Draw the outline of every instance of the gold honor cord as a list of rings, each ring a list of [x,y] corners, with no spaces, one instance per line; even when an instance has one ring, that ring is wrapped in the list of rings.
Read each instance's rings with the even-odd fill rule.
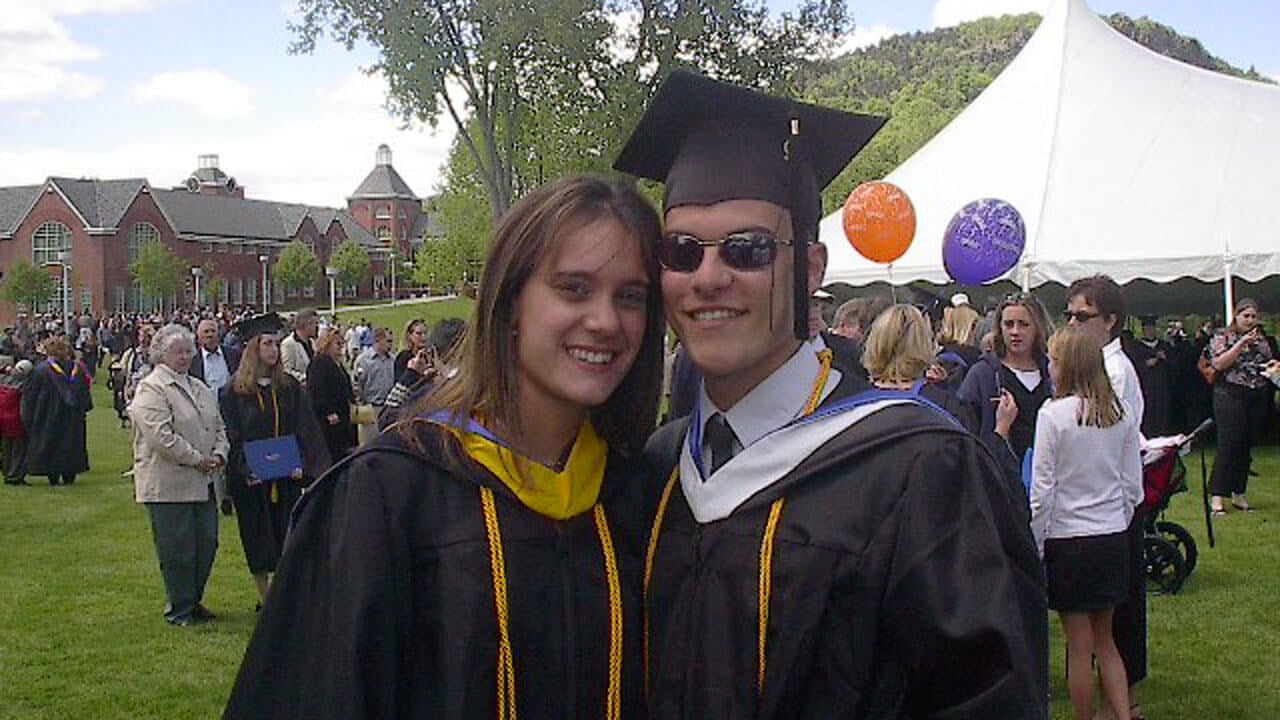
[[[770,601],[773,547],[784,504],[784,498],[778,498],[771,506],[760,548],[758,591],[759,614],[758,619],[758,691],[762,696],[766,671],[766,643]],[[678,461],[665,487],[657,511],[647,548],[643,588],[644,632],[643,644],[646,700],[649,694],[649,641],[650,629],[648,609],[649,588],[659,535],[670,497],[679,477],[679,466]],[[822,392],[829,378],[834,354],[830,349],[824,349],[817,354],[821,364],[819,372],[800,417],[813,414],[822,398]]]
[[[649,694],[649,627],[648,596],[653,564],[660,531],[670,497],[679,477],[678,465],[672,472],[661,497],[648,544],[645,561],[642,598],[644,630],[643,643],[644,678],[646,702]]]
[[[499,641],[497,664],[497,720],[517,720],[516,692],[512,646],[510,641],[508,591],[505,563],[494,495],[490,488],[481,487],[480,491],[492,572]],[[621,716],[621,686],[623,631],[622,603],[619,572],[611,534],[603,506],[597,503],[592,510],[602,549],[608,586],[610,613],[610,650],[608,674],[608,691],[606,699],[606,720],[619,720]]]
[[[619,720],[621,716],[621,682],[623,633],[622,604],[619,575],[611,534],[603,505],[597,503],[594,507],[594,517],[603,552],[606,574],[608,581],[610,616],[610,648],[608,678],[608,693],[606,703],[606,720]]]
[[[273,437],[279,437],[280,433],[280,413],[278,401],[277,391],[273,383],[271,389],[271,393],[273,409]],[[279,492],[277,482],[272,481],[270,485],[270,500],[271,504],[279,504]],[[259,406],[260,412],[265,412],[265,407],[260,393],[255,393],[255,398]]]
[[[499,639],[497,666],[497,720],[513,720],[517,719],[513,658],[508,622],[507,583],[501,538],[493,492],[490,488],[481,487],[480,491],[490,556]]]

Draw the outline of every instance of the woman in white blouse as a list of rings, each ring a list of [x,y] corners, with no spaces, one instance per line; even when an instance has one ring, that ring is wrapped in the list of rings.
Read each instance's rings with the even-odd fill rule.
[[[1059,612],[1068,646],[1069,689],[1075,718],[1087,720],[1093,715],[1093,657],[1097,658],[1104,705],[1119,719],[1130,716],[1126,672],[1112,637],[1112,609],[1126,597],[1129,573],[1126,530],[1141,495],[1138,418],[1127,416],[1107,377],[1100,342],[1077,326],[1067,326],[1053,335],[1048,347],[1055,397],[1042,406],[1037,417],[1030,497],[1033,533],[1046,565],[1049,607]]]

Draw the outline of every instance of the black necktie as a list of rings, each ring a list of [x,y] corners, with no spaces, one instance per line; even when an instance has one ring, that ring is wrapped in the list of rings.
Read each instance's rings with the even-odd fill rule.
[[[722,414],[716,413],[711,416],[706,425],[704,432],[706,446],[711,455],[710,474],[714,474],[720,467],[733,456],[736,438],[731,428]]]

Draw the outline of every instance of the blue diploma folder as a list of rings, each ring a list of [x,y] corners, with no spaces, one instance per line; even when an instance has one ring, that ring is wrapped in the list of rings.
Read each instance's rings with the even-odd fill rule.
[[[265,481],[288,479],[295,470],[304,467],[296,437],[292,434],[244,443],[244,453],[249,469],[258,480]]]

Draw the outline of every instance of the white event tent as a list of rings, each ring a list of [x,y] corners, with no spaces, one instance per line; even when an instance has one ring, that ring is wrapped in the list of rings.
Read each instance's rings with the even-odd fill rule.
[[[1020,265],[1006,276],[1026,288],[1049,282],[1065,283],[1102,271],[1122,283],[1141,278],[1166,283],[1185,276],[1213,282],[1236,277],[1255,282],[1280,270],[1280,87],[1210,72],[1163,57],[1118,34],[1080,0],[1055,0],[1026,46],[988,88],[936,136],[885,179],[901,187],[914,202],[919,224],[913,245],[890,269],[893,284],[915,280],[948,283],[941,256],[942,237],[952,215],[968,202],[989,196],[1013,203],[1027,225],[1027,245]],[[819,237],[829,248],[827,283],[842,282],[857,286],[891,279],[887,268],[859,256],[844,238],[840,211],[822,220]]]

